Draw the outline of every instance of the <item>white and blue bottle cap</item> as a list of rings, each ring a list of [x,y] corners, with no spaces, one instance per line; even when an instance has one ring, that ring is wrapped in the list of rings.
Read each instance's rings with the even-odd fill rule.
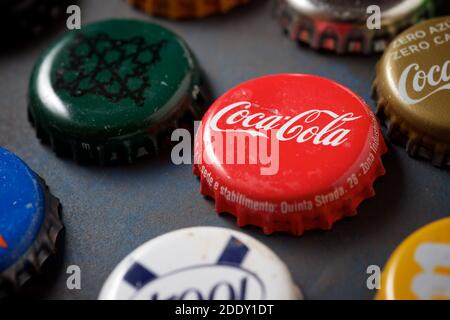
[[[120,263],[108,278],[100,293],[99,300],[165,300],[169,299],[184,300],[258,300],[273,299],[277,300],[302,299],[302,294],[293,282],[291,275],[285,264],[267,247],[258,241],[240,232],[222,228],[210,227],[195,227],[175,231],[158,237],[144,244],[129,255]]]

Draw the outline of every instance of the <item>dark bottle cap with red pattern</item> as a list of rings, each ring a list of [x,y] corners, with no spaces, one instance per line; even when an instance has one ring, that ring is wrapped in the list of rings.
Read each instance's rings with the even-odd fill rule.
[[[290,74],[281,74],[262,77],[241,84],[227,92],[212,105],[204,117],[197,133],[194,172],[201,179],[201,194],[214,198],[217,213],[228,212],[237,217],[238,226],[255,225],[260,227],[268,234],[282,230],[299,236],[307,229],[330,229],[336,221],[344,217],[354,215],[359,204],[365,199],[374,195],[373,184],[376,178],[384,174],[381,156],[386,150],[377,119],[363,100],[347,88],[333,81],[312,75]]]
[[[432,16],[435,12],[434,2],[430,0],[383,0],[379,1],[365,0],[278,0],[277,15],[284,30],[292,39],[306,44],[315,49],[322,49],[342,54],[349,53],[370,54],[376,52],[382,52],[393,37],[406,28],[425,18]],[[379,13],[379,19],[375,18]]]

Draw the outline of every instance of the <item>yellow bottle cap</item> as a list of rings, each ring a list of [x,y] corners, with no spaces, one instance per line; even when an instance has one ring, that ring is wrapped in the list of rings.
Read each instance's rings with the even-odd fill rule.
[[[427,225],[423,227],[408,237],[395,251],[390,258],[383,272],[381,283],[381,288],[378,293],[376,299],[381,300],[410,300],[414,299],[427,300],[450,299],[450,218],[446,218]]]

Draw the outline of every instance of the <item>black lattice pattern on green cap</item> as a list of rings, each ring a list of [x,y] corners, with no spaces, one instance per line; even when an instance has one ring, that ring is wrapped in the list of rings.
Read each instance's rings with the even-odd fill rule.
[[[134,101],[137,106],[143,106],[145,102],[144,92],[151,86],[149,75],[149,68],[161,61],[161,50],[168,43],[165,39],[150,44],[144,37],[135,37],[128,39],[115,39],[105,33],[89,36],[79,32],[67,49],[69,64],[63,63],[56,69],[54,84],[55,90],[65,90],[73,97],[79,97],[89,94],[99,95],[105,97],[111,102],[116,103],[128,98]]]

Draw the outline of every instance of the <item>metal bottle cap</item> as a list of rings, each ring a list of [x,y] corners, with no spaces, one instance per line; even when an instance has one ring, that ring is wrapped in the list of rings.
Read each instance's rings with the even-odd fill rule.
[[[204,111],[203,96],[200,86],[200,71],[193,55],[183,40],[170,31],[158,25],[134,20],[108,20],[85,26],[81,30],[69,32],[47,49],[37,62],[30,80],[29,95],[29,113],[31,121],[35,125],[38,137],[49,143],[58,154],[66,154],[77,160],[87,160],[102,164],[117,160],[130,162],[143,153],[156,154],[166,143],[166,139],[169,132],[187,119],[199,118]]]
[[[323,49],[333,51],[340,54],[349,53],[356,53],[367,54],[383,51],[389,41],[400,31],[422,19],[432,16],[434,12],[434,6],[432,0],[382,0],[375,3],[371,0],[278,0],[278,14],[281,25],[291,38],[310,45],[313,49]],[[369,15],[367,11],[369,6],[374,5],[379,6],[381,13],[381,29],[369,29],[367,22]]]
[[[246,3],[250,0],[128,0],[128,3],[141,10],[151,15],[166,17],[174,19],[202,18],[214,14],[221,13],[225,13],[238,6]]]
[[[377,66],[377,75],[373,85],[375,98],[378,105],[378,115],[387,122],[388,128],[387,134],[395,141],[406,145],[407,153],[411,155],[429,159],[437,166],[450,166],[450,110],[449,106],[450,90],[450,16],[425,21],[410,28],[398,36],[387,49]]]
[[[421,228],[406,238],[396,249],[389,259],[383,271],[381,282],[381,287],[377,294],[376,299],[381,300],[446,300],[450,299],[450,274],[448,271],[450,267],[450,218],[445,218],[429,224]]]
[[[51,195],[43,179],[38,176],[19,158],[5,149],[0,148],[0,297],[16,291],[31,277],[40,271],[42,265],[51,254],[55,253],[55,245],[57,237],[63,227],[60,217],[61,206],[58,199]]]
[[[125,258],[115,269],[106,281],[101,291],[99,299],[104,300],[272,300],[293,300],[302,298],[301,292],[294,283],[287,267],[270,249],[258,241],[242,233],[227,229],[212,227],[195,227],[175,231],[165,234],[145,243]]]
[[[378,121],[365,102],[349,89],[331,80],[311,75],[295,74],[279,74],[261,77],[237,85],[215,101],[203,118],[201,127],[197,133],[194,172],[200,179],[200,194],[214,199],[217,213],[229,212],[236,217],[239,226],[254,225],[261,227],[266,234],[282,231],[298,235],[309,229],[331,229],[335,222],[345,217],[355,215],[358,207],[363,200],[375,195],[372,183],[385,172],[381,157],[386,150]],[[267,157],[264,151],[270,148],[272,157]]]

